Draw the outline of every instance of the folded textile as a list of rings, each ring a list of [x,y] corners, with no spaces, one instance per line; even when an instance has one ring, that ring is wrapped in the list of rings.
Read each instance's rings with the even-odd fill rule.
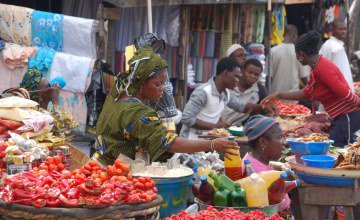
[[[29,58],[29,68],[34,68],[35,66],[38,70],[42,71],[45,71],[49,69],[52,63],[56,52],[54,49],[47,47],[38,47],[35,56]]]
[[[18,87],[21,82],[24,75],[27,70],[27,68],[26,67],[22,67],[13,69],[13,70],[6,67],[4,63],[2,53],[0,53],[0,78],[1,76],[0,85],[0,92],[13,87]]]
[[[32,15],[34,10],[29,8],[3,4],[0,4],[0,38],[6,41],[22,45],[31,46],[31,23]]]
[[[56,14],[48,12],[39,11],[35,10],[33,13],[32,24],[32,45],[44,47],[49,47],[54,49],[58,51],[62,51],[63,41],[63,14]]]
[[[206,38],[205,55],[205,57],[214,57],[215,45],[215,32],[213,31],[209,31],[208,33],[207,31]]]
[[[206,82],[210,79],[211,75],[212,62],[211,58],[204,58],[203,61],[203,71],[202,82]]]
[[[222,34],[220,33],[216,33],[215,36],[215,43],[214,54],[216,58],[221,58],[220,55],[220,50]]]
[[[86,83],[88,76],[92,74],[89,71],[91,59],[86,57],[82,57],[68,54],[60,52],[57,52],[54,57],[50,70],[50,81],[58,76],[62,76],[66,82],[66,86],[62,89],[74,92],[80,92],[84,93],[86,90]]]
[[[199,37],[200,33],[198,32],[193,32],[193,38],[191,46],[191,56],[196,57],[198,55],[199,49],[199,39],[200,35]]]
[[[95,20],[69,16],[64,15],[63,20],[63,29],[62,27],[63,35],[63,43],[62,52],[69,54],[91,58],[96,60],[96,34],[99,30],[99,22]]]
[[[5,66],[6,66],[11,69],[14,69],[18,67],[23,67],[28,65],[28,58],[36,54],[37,48],[35,47],[19,46],[21,45],[10,43],[5,43],[5,48],[2,52]]]
[[[200,32],[199,33],[199,39],[197,47],[199,48],[198,51],[198,52],[197,56],[199,57],[203,57],[205,56],[206,40],[206,32],[202,31]]]
[[[196,74],[195,81],[198,82],[203,82],[203,58],[197,58],[196,61]]]

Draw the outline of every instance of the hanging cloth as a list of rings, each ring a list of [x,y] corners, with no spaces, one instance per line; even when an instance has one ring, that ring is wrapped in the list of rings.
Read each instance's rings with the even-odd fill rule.
[[[4,4],[0,4],[0,38],[8,42],[15,43],[20,45],[31,46],[31,21],[32,15],[34,10],[28,8]]]
[[[271,45],[276,45],[281,44],[284,39],[284,35],[286,23],[286,10],[284,5],[282,5],[278,7],[274,9],[274,10],[272,13],[272,21],[271,40]]]
[[[32,44],[35,46],[45,47],[49,47],[58,51],[62,51],[63,41],[63,29],[62,31],[63,15],[61,14],[57,14],[46,12],[39,11],[35,10],[33,13],[32,28]]]

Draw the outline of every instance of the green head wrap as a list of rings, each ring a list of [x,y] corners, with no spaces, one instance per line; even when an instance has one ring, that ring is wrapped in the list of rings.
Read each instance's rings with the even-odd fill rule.
[[[148,78],[155,74],[158,71],[166,68],[167,64],[165,60],[161,58],[159,54],[154,53],[151,47],[144,47],[136,51],[134,56],[130,59],[128,63],[130,67],[129,72],[120,73],[117,78],[117,87],[119,92],[121,87],[127,91],[127,95],[133,95],[137,93],[140,89],[141,84],[145,82]]]

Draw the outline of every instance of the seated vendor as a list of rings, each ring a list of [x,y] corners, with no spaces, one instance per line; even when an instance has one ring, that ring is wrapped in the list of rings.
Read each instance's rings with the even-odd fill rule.
[[[119,74],[109,96],[107,97],[97,124],[97,147],[98,153],[94,156],[104,165],[112,164],[119,155],[124,155],[135,160],[135,155],[138,151],[147,153],[150,157],[151,161],[165,161],[171,157],[174,153],[190,153],[215,150],[221,152],[231,152],[231,149],[239,149],[236,142],[230,141],[226,139],[204,140],[193,141],[181,138],[175,134],[169,132],[157,115],[155,110],[147,105],[148,101],[154,101],[159,100],[163,93],[166,76],[166,71],[167,63],[149,47],[145,47],[138,50],[133,57],[129,60],[130,70]]]
[[[32,68],[27,71],[24,75],[21,84],[20,82],[20,87],[26,89],[30,94],[31,101],[32,100],[38,102],[40,106],[40,108],[47,109],[49,102],[51,101],[53,105],[59,105],[59,89],[55,86],[51,87],[47,79],[43,78],[43,73],[35,68]]]
[[[244,127],[244,132],[248,139],[251,152],[246,154],[242,160],[244,163],[244,160],[249,159],[252,167],[256,173],[263,172],[261,171],[275,170],[269,165],[269,161],[276,161],[280,159],[282,152],[285,148],[284,146],[285,142],[283,135],[283,132],[278,122],[273,118],[267,117],[260,115],[255,115],[250,118]],[[290,200],[287,194],[285,198],[285,202],[280,208],[280,210],[288,209],[290,205]],[[245,167],[242,163],[243,172]]]
[[[257,82],[263,70],[263,66],[262,66],[261,62],[256,59],[248,59],[243,65],[243,73],[242,77],[238,80],[237,85],[234,90],[230,90],[231,93],[240,100],[247,103],[253,103],[255,104],[260,103],[261,100],[267,96],[267,91],[265,87]],[[226,107],[221,117],[226,121],[232,121],[235,125],[247,120],[249,116],[244,113],[240,113],[228,107]]]
[[[180,135],[182,137],[187,137],[190,139],[197,139],[200,134],[208,134],[206,132],[215,128],[223,128],[231,125],[230,121],[222,120],[221,115],[226,106],[227,106],[235,111],[240,112],[261,111],[261,106],[239,100],[231,93],[230,94],[228,89],[234,89],[236,82],[240,75],[241,71],[238,63],[231,58],[224,58],[219,61],[216,70],[216,76],[212,78],[206,83],[197,88],[192,94],[184,109],[181,121],[183,124]]]

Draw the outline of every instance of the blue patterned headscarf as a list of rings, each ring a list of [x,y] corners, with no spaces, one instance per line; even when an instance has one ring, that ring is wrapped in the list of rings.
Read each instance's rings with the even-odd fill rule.
[[[244,126],[244,132],[246,136],[247,136],[249,141],[251,141],[255,140],[260,137],[271,128],[275,125],[278,124],[279,124],[274,118],[266,117],[262,115],[254,115],[256,116],[252,116]]]

